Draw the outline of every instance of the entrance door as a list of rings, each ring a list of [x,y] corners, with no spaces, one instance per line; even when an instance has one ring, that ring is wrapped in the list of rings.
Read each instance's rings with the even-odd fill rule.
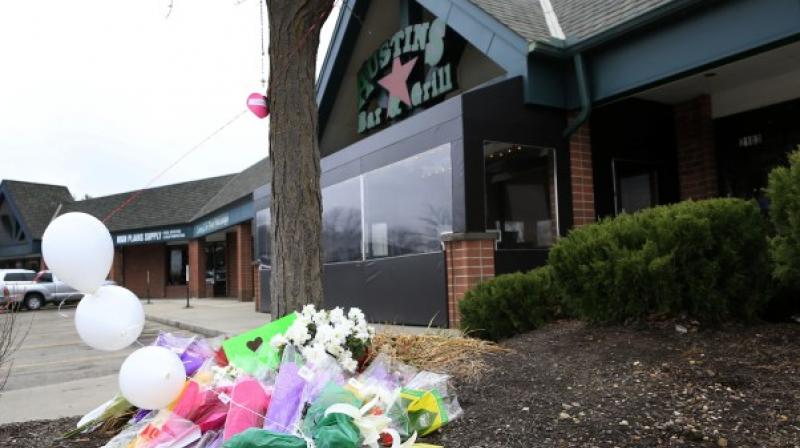
[[[206,242],[205,248],[206,262],[206,287],[212,289],[214,297],[225,297],[227,293],[227,270],[225,245],[225,241],[217,241],[213,242]]]
[[[657,165],[652,163],[619,159],[612,159],[612,170],[614,185],[614,196],[615,214],[626,213],[632,213],[642,209],[652,207],[659,204],[658,193],[658,172]]]

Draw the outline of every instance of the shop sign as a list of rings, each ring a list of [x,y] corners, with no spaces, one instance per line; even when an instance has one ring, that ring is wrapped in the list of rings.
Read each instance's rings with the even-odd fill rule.
[[[215,216],[199,223],[194,228],[194,234],[196,237],[208,234],[218,230],[229,226],[231,222],[229,213]]]
[[[402,117],[416,109],[443,98],[446,94],[455,90],[457,86],[454,59],[448,56],[460,53],[455,47],[459,46],[459,42],[449,42],[445,22],[439,19],[429,22],[410,25],[398,31],[378,48],[363,64],[357,75],[358,109],[358,133],[365,133],[385,123]],[[385,90],[389,95],[381,100],[379,93]]]
[[[744,136],[739,138],[738,143],[739,148],[747,148],[757,146],[763,143],[763,137],[761,133]]]
[[[119,245],[142,244],[162,242],[177,240],[183,240],[189,238],[185,230],[181,228],[171,228],[169,229],[157,230],[120,234],[115,235],[115,244]]]

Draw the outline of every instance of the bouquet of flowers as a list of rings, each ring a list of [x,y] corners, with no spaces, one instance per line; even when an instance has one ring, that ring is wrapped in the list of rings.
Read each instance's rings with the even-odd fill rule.
[[[333,356],[345,370],[352,373],[356,371],[359,362],[367,353],[368,348],[374,335],[374,328],[367,325],[363,312],[357,308],[351,308],[346,315],[342,308],[337,307],[329,311],[316,309],[313,305],[306,305],[298,315],[294,322],[283,335],[277,335],[271,339],[271,345],[277,349],[281,349],[288,344],[295,346],[301,353],[306,360],[312,364],[322,362],[324,357],[328,355]]]

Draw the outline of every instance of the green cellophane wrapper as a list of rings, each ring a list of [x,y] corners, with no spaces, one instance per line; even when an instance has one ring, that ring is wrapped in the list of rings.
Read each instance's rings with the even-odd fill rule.
[[[251,428],[234,436],[223,444],[222,448],[307,448],[306,440],[292,435],[276,433],[261,429]]]
[[[322,419],[313,433],[313,440],[317,448],[359,448],[361,436],[359,430],[353,422],[352,418],[346,415],[337,413],[332,413]]]
[[[317,399],[311,405],[308,409],[302,425],[303,433],[309,435],[314,435],[317,428],[323,421],[325,412],[330,406],[339,403],[349,404],[359,409],[364,404],[354,394],[343,387],[333,382],[329,382],[324,388]]]

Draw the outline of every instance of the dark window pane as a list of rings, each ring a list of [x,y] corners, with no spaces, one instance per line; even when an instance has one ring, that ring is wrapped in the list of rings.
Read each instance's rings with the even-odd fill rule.
[[[270,208],[257,211],[255,218],[256,220],[256,235],[257,255],[260,262],[265,265],[270,265],[271,261],[270,227]]]
[[[362,240],[360,178],[353,178],[343,182],[324,188],[322,192],[323,206],[323,245],[325,257],[325,262],[333,262],[362,260],[361,250]]]
[[[33,281],[35,274],[33,273],[8,273],[5,277],[5,281]]]
[[[168,246],[168,258],[167,262],[168,270],[167,280],[169,285],[186,285],[186,266],[188,262],[188,248],[185,246]]]
[[[425,152],[370,172],[364,175],[365,215],[368,258],[373,258],[439,251],[441,247],[440,234],[452,231],[452,179],[449,143]]]
[[[502,249],[528,249],[551,246],[558,233],[556,213],[557,192],[555,188],[554,153],[552,149],[493,142],[487,142],[485,146],[485,173],[487,221],[487,230],[498,232],[500,239],[497,246]]]

